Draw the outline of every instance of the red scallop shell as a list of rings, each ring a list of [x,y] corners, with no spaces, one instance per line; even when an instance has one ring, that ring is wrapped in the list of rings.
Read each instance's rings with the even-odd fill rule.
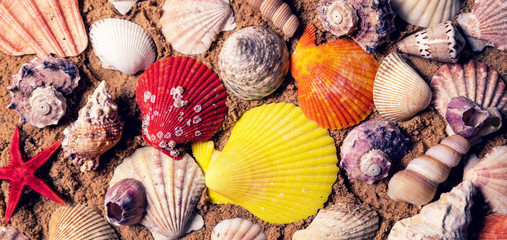
[[[153,64],[139,77],[136,92],[136,99],[142,114],[142,128],[143,138],[152,146],[160,150],[169,156],[176,158],[182,157],[184,143],[197,142],[209,139],[220,127],[225,117],[227,109],[225,104],[226,100],[226,93],[220,79],[215,73],[204,64],[188,57],[171,57],[157,61]],[[181,101],[189,101],[186,105],[178,105],[175,101],[178,94],[170,94],[181,86],[184,90],[181,96]]]
[[[496,214],[492,214],[492,215],[487,216],[484,220],[481,228],[477,234],[477,239],[482,240],[505,239],[507,238],[507,215]]]

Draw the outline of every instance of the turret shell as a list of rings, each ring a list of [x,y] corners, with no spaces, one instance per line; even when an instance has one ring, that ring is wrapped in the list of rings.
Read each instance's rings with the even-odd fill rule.
[[[294,34],[298,28],[299,24],[299,20],[291,11],[289,5],[281,0],[247,0],[248,2],[255,10],[260,11],[260,13],[274,24],[277,28],[281,29],[285,36],[291,38]]]

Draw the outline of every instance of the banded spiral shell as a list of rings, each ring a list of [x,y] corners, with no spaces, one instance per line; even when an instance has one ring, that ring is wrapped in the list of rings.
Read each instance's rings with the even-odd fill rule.
[[[263,233],[261,228],[259,225],[255,224],[248,220],[240,218],[235,218],[222,221],[215,226],[211,235],[211,240],[234,240],[238,239],[245,240],[267,240],[267,237],[265,233]]]
[[[255,10],[260,11],[260,13],[274,24],[277,28],[281,29],[285,36],[289,38],[293,36],[297,29],[299,25],[299,21],[297,17],[291,12],[289,5],[281,0],[247,0],[248,2]]]
[[[391,0],[391,5],[401,18],[410,24],[422,27],[429,27],[437,24],[451,19],[458,14],[461,7],[461,0],[429,0],[425,1],[415,0]]]

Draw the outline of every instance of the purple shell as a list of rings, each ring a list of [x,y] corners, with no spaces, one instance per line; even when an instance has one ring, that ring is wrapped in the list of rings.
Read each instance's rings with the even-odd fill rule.
[[[0,227],[0,239],[5,240],[29,240],[29,238],[25,236],[22,232],[18,231],[16,228],[9,226],[5,226],[7,227]]]
[[[450,126],[455,133],[463,137],[468,138],[475,137],[479,132],[486,121],[490,116],[489,112],[485,110],[477,104],[465,97],[461,96],[459,97],[452,97],[447,106],[446,116],[445,117]]]
[[[134,179],[127,178],[122,180],[111,187],[106,194],[105,199],[106,219],[112,224],[116,226],[125,225],[132,225],[140,222],[144,216],[146,211],[147,201],[145,190],[141,182]]]

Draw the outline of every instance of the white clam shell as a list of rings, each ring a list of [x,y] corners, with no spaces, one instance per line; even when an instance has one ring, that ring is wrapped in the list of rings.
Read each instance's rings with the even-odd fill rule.
[[[109,69],[118,70],[126,74],[132,75],[142,70],[144,70],[154,62],[156,57],[156,50],[152,39],[149,33],[140,26],[132,22],[126,20],[111,18],[96,21],[90,28],[90,37],[95,54],[101,62],[103,68]]]
[[[263,233],[261,228],[259,225],[255,224],[248,220],[240,218],[234,218],[221,221],[215,226],[211,235],[211,240],[263,240],[267,240],[267,236]]]
[[[437,24],[451,19],[458,14],[461,7],[461,0],[429,0],[425,1],[415,0],[391,0],[391,5],[395,11],[399,14],[399,16],[407,22],[413,25],[424,27],[432,26]]]
[[[151,147],[144,147],[136,150],[131,156],[126,158],[116,169],[110,183],[110,187],[124,178],[132,178],[141,182],[145,189],[148,202],[146,212],[146,216],[141,220],[141,224],[148,228],[152,233],[155,240],[170,239],[175,239],[185,235],[185,233],[202,228],[204,222],[201,216],[193,214],[195,206],[200,199],[204,186],[204,176],[199,166],[190,155],[185,154],[181,160],[174,160],[161,152]]]
[[[119,12],[124,15],[131,10],[134,4],[138,2],[138,0],[109,0],[113,5],[118,11]]]
[[[417,113],[427,107],[431,103],[432,94],[428,85],[420,76],[403,58],[400,54],[395,53],[391,53],[381,62],[375,78],[373,89],[373,98],[375,106],[380,115],[390,121],[404,121],[409,119]]]

